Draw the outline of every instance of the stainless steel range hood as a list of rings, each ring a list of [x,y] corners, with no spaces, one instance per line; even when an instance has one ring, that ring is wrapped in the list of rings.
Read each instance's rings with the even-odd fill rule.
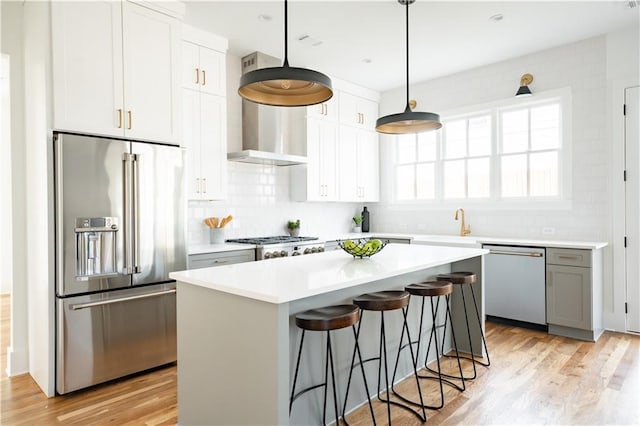
[[[227,153],[227,159],[233,161],[284,166],[307,163],[305,144],[306,134],[302,131],[306,113],[306,107],[277,107],[258,104],[242,99],[242,108],[243,150],[239,152]],[[242,72],[245,73],[260,68],[280,66],[282,62],[278,59],[259,52],[255,52],[242,58]]]

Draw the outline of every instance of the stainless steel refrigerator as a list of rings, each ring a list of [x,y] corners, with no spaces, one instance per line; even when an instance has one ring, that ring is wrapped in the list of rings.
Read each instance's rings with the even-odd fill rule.
[[[184,153],[181,147],[62,133],[54,133],[54,153],[56,236],[56,390],[61,394],[168,363],[176,361],[176,321],[175,282],[168,277],[170,272],[186,269],[185,227]]]

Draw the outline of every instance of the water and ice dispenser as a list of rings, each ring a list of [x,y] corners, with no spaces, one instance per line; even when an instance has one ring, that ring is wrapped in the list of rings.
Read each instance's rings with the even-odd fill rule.
[[[116,217],[95,217],[91,218],[76,218],[75,230],[76,240],[76,278],[83,279],[117,273],[117,261],[116,253],[117,241],[118,221]]]

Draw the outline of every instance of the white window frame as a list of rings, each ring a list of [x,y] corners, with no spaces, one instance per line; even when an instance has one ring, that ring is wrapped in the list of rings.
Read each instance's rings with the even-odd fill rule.
[[[431,200],[420,199],[416,200],[398,200],[396,194],[396,180],[397,150],[393,148],[394,160],[392,167],[393,184],[391,189],[392,207],[401,210],[409,210],[417,208],[442,209],[446,210],[459,207],[461,203],[471,208],[492,210],[499,209],[566,210],[571,208],[572,202],[572,100],[570,87],[540,92],[536,92],[532,97],[509,98],[497,101],[441,112],[442,121],[451,121],[462,118],[468,118],[490,112],[492,123],[492,139],[490,181],[491,190],[489,198],[472,198],[444,199],[443,194],[443,177],[442,136],[438,134],[438,159],[436,163],[436,179],[435,198]],[[559,151],[558,175],[559,185],[557,197],[540,197],[502,198],[500,194],[500,162],[498,126],[499,111],[529,107],[534,107],[538,104],[547,104],[554,100],[559,100],[561,127],[561,147]]]

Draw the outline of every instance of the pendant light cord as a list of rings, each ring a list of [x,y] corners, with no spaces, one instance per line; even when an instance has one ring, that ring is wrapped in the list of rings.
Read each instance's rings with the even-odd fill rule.
[[[287,67],[289,66],[288,61],[288,4],[287,0],[284,0],[284,45],[285,55],[284,60],[283,67]]]
[[[409,98],[409,2],[408,0],[406,3],[406,110],[410,111]]]

